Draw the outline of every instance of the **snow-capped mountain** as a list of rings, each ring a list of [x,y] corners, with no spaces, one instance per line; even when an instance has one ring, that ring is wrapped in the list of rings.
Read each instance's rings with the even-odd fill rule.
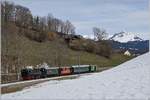
[[[122,32],[121,32],[119,33],[117,33],[113,35],[113,36],[108,39],[111,40],[117,41],[123,43],[131,41],[142,41],[144,40],[132,33]]]

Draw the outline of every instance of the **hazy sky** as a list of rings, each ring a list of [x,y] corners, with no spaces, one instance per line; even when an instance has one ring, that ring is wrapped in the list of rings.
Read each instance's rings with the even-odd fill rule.
[[[95,27],[105,28],[108,33],[113,34],[122,31],[137,33],[138,33],[143,37],[147,38],[148,34],[149,33],[150,33],[149,7],[149,0],[6,0],[8,1],[12,1],[16,4],[19,4],[28,7],[31,11],[33,15],[36,15],[45,16],[49,13],[50,13],[55,17],[59,18],[65,21],[65,20],[69,20],[74,24],[76,28],[76,32],[79,34],[86,35],[91,35],[92,33],[92,27],[97,26]]]

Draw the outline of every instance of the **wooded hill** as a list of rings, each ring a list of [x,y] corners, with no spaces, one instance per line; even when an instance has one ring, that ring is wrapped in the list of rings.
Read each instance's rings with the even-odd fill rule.
[[[114,54],[110,44],[103,40],[97,41],[83,38],[82,36],[78,35],[77,36],[75,32],[75,28],[73,25],[69,20],[65,21],[56,18],[49,14],[45,17],[33,16],[28,8],[19,5],[15,5],[12,3],[6,2],[2,2],[1,5],[1,19],[2,25],[1,23],[2,31],[1,35],[2,51],[1,57],[2,59],[2,73],[10,73],[19,72],[21,68],[22,68],[29,65],[36,65],[45,62],[52,66],[60,66],[80,64],[95,64],[99,66],[100,67],[108,67],[117,65],[124,62],[125,61],[131,59],[131,57],[128,57],[121,54],[115,53]]]

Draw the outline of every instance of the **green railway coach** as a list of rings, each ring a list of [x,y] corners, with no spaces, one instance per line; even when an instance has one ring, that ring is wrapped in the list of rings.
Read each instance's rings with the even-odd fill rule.
[[[73,70],[73,73],[76,74],[83,73],[90,72],[90,68],[89,65],[74,65],[76,66],[72,66]]]
[[[96,67],[98,66],[94,65],[90,65],[90,70],[91,72],[95,72],[96,71]]]
[[[42,73],[42,76],[46,77],[55,76],[59,76],[59,68],[57,67],[53,67],[49,68],[43,68],[41,69]]]
[[[59,76],[59,68],[58,67],[55,67],[47,69],[47,75],[50,76]]]

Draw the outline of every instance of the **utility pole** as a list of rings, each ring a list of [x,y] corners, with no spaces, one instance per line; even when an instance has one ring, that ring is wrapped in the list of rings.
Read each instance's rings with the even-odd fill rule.
[[[80,66],[80,53],[78,53],[77,58],[78,66]]]
[[[56,50],[55,55],[55,66],[58,66],[57,61],[58,55]]]

